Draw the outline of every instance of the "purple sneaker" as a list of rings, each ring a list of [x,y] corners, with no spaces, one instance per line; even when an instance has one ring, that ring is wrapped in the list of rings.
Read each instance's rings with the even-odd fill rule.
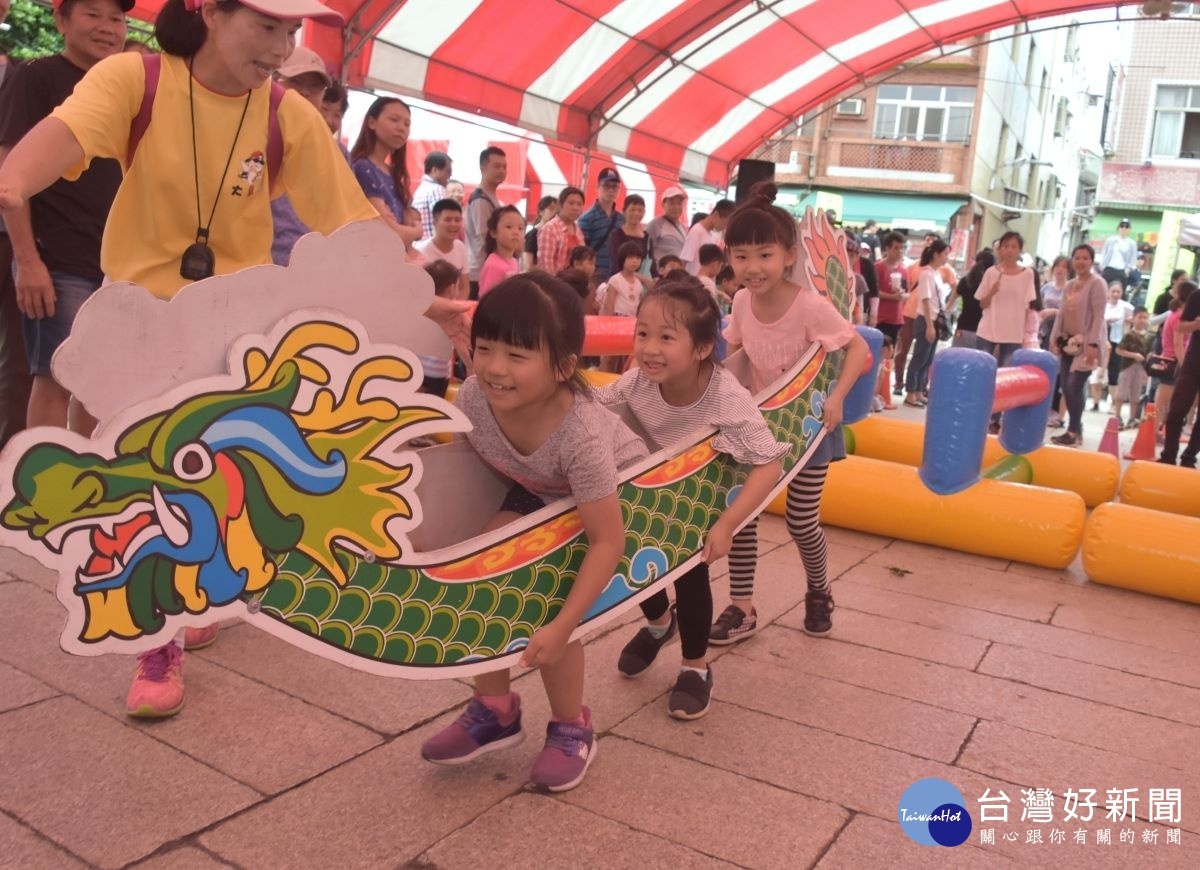
[[[531,784],[537,788],[552,792],[568,791],[581,783],[596,754],[596,744],[592,723],[591,710],[585,706],[583,710],[586,727],[555,721],[548,723],[546,741],[543,749],[533,764],[530,776]]]
[[[476,696],[471,701],[462,714],[451,724],[430,738],[422,745],[421,754],[425,760],[442,765],[459,765],[468,763],[485,754],[519,744],[524,738],[521,720],[520,701],[518,695],[512,721],[506,724]]]

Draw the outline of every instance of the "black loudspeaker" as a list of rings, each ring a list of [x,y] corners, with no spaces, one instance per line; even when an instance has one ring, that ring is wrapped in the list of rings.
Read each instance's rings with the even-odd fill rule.
[[[764,181],[774,181],[775,171],[775,164],[770,161],[747,159],[739,160],[735,196],[735,201],[739,203],[748,197],[751,189],[756,183]]]

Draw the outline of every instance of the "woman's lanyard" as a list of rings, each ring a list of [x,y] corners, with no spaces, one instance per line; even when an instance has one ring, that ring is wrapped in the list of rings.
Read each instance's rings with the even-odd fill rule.
[[[191,281],[211,277],[215,272],[215,256],[208,243],[210,231],[214,217],[244,122],[253,91],[248,92],[224,169],[214,197],[214,201],[207,224],[201,223],[198,157],[194,103],[194,77],[192,73],[193,58],[188,61],[189,79],[189,106],[193,155],[197,230],[194,243],[187,248],[182,256],[180,272],[181,276]]]

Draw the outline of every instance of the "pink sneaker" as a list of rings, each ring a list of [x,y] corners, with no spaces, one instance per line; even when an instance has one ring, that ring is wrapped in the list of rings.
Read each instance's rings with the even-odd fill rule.
[[[184,650],[193,651],[203,649],[211,645],[215,642],[219,629],[218,623],[200,628],[187,628],[185,631]]]
[[[182,675],[183,652],[174,642],[138,656],[138,666],[127,696],[127,715],[136,718],[163,718],[175,715],[182,708],[184,689]]]
[[[546,741],[543,749],[534,762],[530,776],[530,783],[538,790],[553,792],[563,792],[574,788],[582,782],[596,754],[597,745],[592,724],[591,709],[582,707],[585,726],[580,726],[552,720],[548,723]]]

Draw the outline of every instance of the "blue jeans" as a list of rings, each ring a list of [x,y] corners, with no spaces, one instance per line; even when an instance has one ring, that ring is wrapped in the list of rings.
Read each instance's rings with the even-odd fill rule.
[[[936,336],[932,342],[926,338],[927,321],[924,315],[920,315],[916,318],[913,330],[913,338],[912,353],[908,366],[905,385],[908,393],[923,393],[927,391],[929,373],[936,350],[937,343]]]
[[[50,376],[51,372],[51,357],[70,333],[78,311],[83,304],[101,286],[103,282],[59,272],[50,272],[55,294],[54,315],[42,318],[33,318],[23,315],[22,326],[28,362],[32,374]]]

